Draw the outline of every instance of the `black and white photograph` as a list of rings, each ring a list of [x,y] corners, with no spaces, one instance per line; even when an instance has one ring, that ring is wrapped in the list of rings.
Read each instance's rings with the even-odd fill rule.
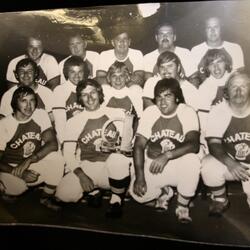
[[[229,1],[161,2],[80,6],[43,9],[6,11],[0,12],[0,197],[0,227],[10,230],[17,228],[50,228],[89,233],[110,237],[132,237],[159,242],[174,242],[226,247],[250,247],[250,40],[249,31],[250,1]],[[113,243],[118,248],[120,243]]]

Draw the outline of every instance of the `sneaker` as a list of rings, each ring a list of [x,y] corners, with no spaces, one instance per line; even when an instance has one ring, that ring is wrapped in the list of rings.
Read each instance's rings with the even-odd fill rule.
[[[192,218],[189,215],[189,209],[190,208],[186,207],[179,206],[177,207],[175,212],[179,222],[184,224],[188,224],[188,223],[192,222]]]
[[[171,198],[173,197],[174,193],[172,188],[168,186],[164,186],[166,187],[162,188],[162,193],[159,197],[155,202],[155,206],[156,210],[160,212],[168,210],[168,204]]]
[[[109,206],[107,210],[105,215],[106,215],[107,218],[120,218],[122,215],[122,205],[118,202],[116,202],[112,204],[109,204]]]
[[[88,206],[95,208],[97,208],[101,207],[102,203],[102,194],[99,189],[98,191],[97,189],[97,192],[92,194],[87,194],[86,198],[85,198],[87,202]]]
[[[229,200],[224,198],[214,198],[212,195],[211,197],[212,201],[209,207],[209,216],[215,216],[219,217],[223,215],[222,214],[229,206]]]
[[[53,197],[55,196],[48,196],[46,197],[41,197],[40,199],[40,203],[50,209],[54,211],[57,211],[61,210],[61,206],[60,206],[58,201],[55,201],[57,200]]]

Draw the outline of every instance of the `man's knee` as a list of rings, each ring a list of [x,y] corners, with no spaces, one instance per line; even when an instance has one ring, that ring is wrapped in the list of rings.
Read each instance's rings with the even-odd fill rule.
[[[20,195],[25,192],[28,188],[25,181],[20,178],[19,178],[7,173],[0,173],[0,183],[1,189],[5,194],[10,195],[16,196]]]
[[[83,194],[83,190],[82,190],[76,175],[75,178],[73,173],[69,173],[63,178],[57,187],[55,196],[64,202],[76,202],[81,198]]]
[[[219,186],[223,184],[225,178],[223,178],[223,170],[219,167],[220,163],[215,158],[210,155],[204,157],[202,161],[201,175],[203,180],[206,185],[211,186]]]
[[[108,170],[109,176],[115,179],[123,179],[124,177],[129,176],[130,172],[131,159],[121,154],[117,153],[112,153],[107,160],[106,165]]]

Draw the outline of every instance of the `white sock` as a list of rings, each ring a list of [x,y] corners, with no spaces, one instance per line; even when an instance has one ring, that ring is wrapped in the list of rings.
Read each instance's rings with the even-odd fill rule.
[[[113,204],[117,202],[121,204],[121,199],[119,195],[112,193],[111,199],[110,200],[110,204]]]
[[[94,190],[90,192],[89,191],[89,195],[95,195],[99,193],[100,191],[97,189]]]

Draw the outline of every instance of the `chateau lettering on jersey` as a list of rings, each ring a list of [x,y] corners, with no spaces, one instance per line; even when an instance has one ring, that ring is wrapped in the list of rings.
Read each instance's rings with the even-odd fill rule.
[[[35,140],[33,139],[40,141],[41,139],[41,137],[39,133],[32,132],[28,132],[24,134],[9,146],[14,149],[15,149],[19,147],[21,145],[26,141],[30,139],[31,139]]]
[[[101,137],[101,133],[102,129],[98,129],[91,131],[92,132],[86,134],[82,139],[81,137],[81,143],[82,141],[85,145],[86,144],[91,140],[95,138]],[[109,137],[113,139],[117,137],[116,136],[117,132],[115,131],[109,130],[109,132],[108,130],[106,134],[105,132],[105,136]]]
[[[165,130],[158,131],[153,134],[150,139],[153,143],[154,142],[162,138],[172,138],[180,142],[183,142],[185,138],[185,136],[180,134],[181,133],[176,133],[176,131],[168,129],[163,129]]]
[[[75,102],[74,103],[66,106],[66,110],[67,112],[75,109],[83,109],[83,107]]]
[[[229,136],[225,138],[224,137],[224,142],[227,143],[233,143],[238,141],[247,140],[245,141],[250,141],[250,133],[246,132],[240,132],[238,133],[237,133],[233,135]]]

